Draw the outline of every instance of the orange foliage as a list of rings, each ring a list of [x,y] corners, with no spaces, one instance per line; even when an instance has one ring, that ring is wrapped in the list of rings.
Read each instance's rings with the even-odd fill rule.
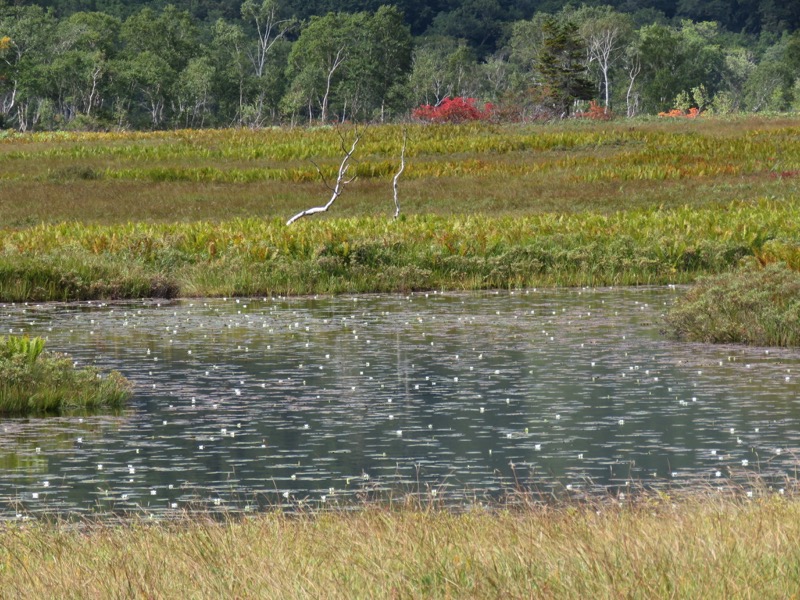
[[[658,115],[660,117],[674,117],[691,118],[695,118],[700,115],[700,111],[697,107],[692,107],[686,113],[680,109],[673,109],[668,112],[659,112]]]
[[[585,118],[604,121],[613,119],[613,113],[609,110],[599,105],[596,101],[592,100],[589,104],[589,109],[585,112],[580,112],[575,114],[576,117],[581,118]]]

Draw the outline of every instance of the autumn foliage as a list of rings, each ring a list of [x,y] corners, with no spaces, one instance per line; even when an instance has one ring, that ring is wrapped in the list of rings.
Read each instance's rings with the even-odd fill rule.
[[[493,116],[494,106],[490,103],[485,103],[482,110],[476,106],[476,98],[457,97],[455,98],[444,98],[438,105],[421,105],[412,111],[412,118],[421,121],[439,123],[462,123],[472,121],[488,120]]]
[[[613,113],[608,109],[600,105],[596,101],[592,100],[589,104],[587,111],[583,112],[578,112],[575,116],[579,118],[585,118],[593,120],[605,121],[613,119]]]
[[[697,107],[693,107],[685,112],[680,109],[673,109],[668,112],[659,112],[658,115],[659,117],[688,118],[695,118],[700,115],[700,111]]]

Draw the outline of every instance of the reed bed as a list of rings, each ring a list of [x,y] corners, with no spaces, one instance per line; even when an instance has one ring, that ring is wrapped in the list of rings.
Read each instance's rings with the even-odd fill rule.
[[[750,500],[713,496],[675,500],[665,497],[628,505],[537,507],[501,512],[478,509],[464,514],[438,510],[368,508],[360,511],[296,516],[273,513],[221,522],[195,517],[160,523],[87,524],[49,523],[8,524],[0,527],[0,586],[10,598],[43,598],[56,593],[63,598],[153,597],[164,598],[621,598],[789,598],[800,589],[800,502],[775,495]]]

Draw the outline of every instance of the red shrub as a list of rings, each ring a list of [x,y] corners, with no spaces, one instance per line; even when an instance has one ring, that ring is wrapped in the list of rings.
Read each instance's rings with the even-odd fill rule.
[[[673,109],[668,112],[659,112],[658,115],[660,117],[672,117],[697,118],[700,114],[699,108],[693,107],[686,112],[679,109]]]
[[[445,98],[437,105],[422,105],[412,111],[412,117],[418,120],[439,123],[461,123],[471,121],[486,120],[490,118],[494,110],[494,106],[490,103],[485,104],[483,110],[479,109],[474,98],[456,97],[458,98]]]

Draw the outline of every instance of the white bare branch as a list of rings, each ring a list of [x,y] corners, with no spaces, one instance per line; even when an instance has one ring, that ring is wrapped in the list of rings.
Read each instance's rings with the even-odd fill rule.
[[[321,104],[320,122],[323,124],[327,121],[328,115],[328,105],[333,76],[335,72],[347,58],[346,53],[346,46],[342,46],[337,51],[335,56],[329,58],[329,62],[327,71],[326,88]]]
[[[349,167],[357,146],[364,132],[356,129],[351,147],[347,150],[342,134],[338,132],[342,141],[342,148],[345,154],[340,164],[335,185],[332,188],[323,177],[324,184],[332,191],[331,199],[324,205],[304,210],[294,215],[287,221],[286,226],[290,225],[302,217],[327,211],[342,193],[345,186],[355,180],[356,174],[347,179],[347,174]],[[322,176],[322,172],[315,163],[315,165]]]
[[[407,142],[407,130],[403,129],[403,142],[401,150],[401,160],[399,169],[393,178],[393,187],[394,201],[396,209],[394,215],[394,219],[398,219],[400,212],[400,207],[398,197],[398,181],[405,168],[405,154]]]
[[[641,71],[641,57],[637,52],[630,56],[626,71],[627,70],[629,78],[629,84],[626,94],[627,116],[631,117],[635,116],[638,103],[635,98],[634,89],[635,80]]]

